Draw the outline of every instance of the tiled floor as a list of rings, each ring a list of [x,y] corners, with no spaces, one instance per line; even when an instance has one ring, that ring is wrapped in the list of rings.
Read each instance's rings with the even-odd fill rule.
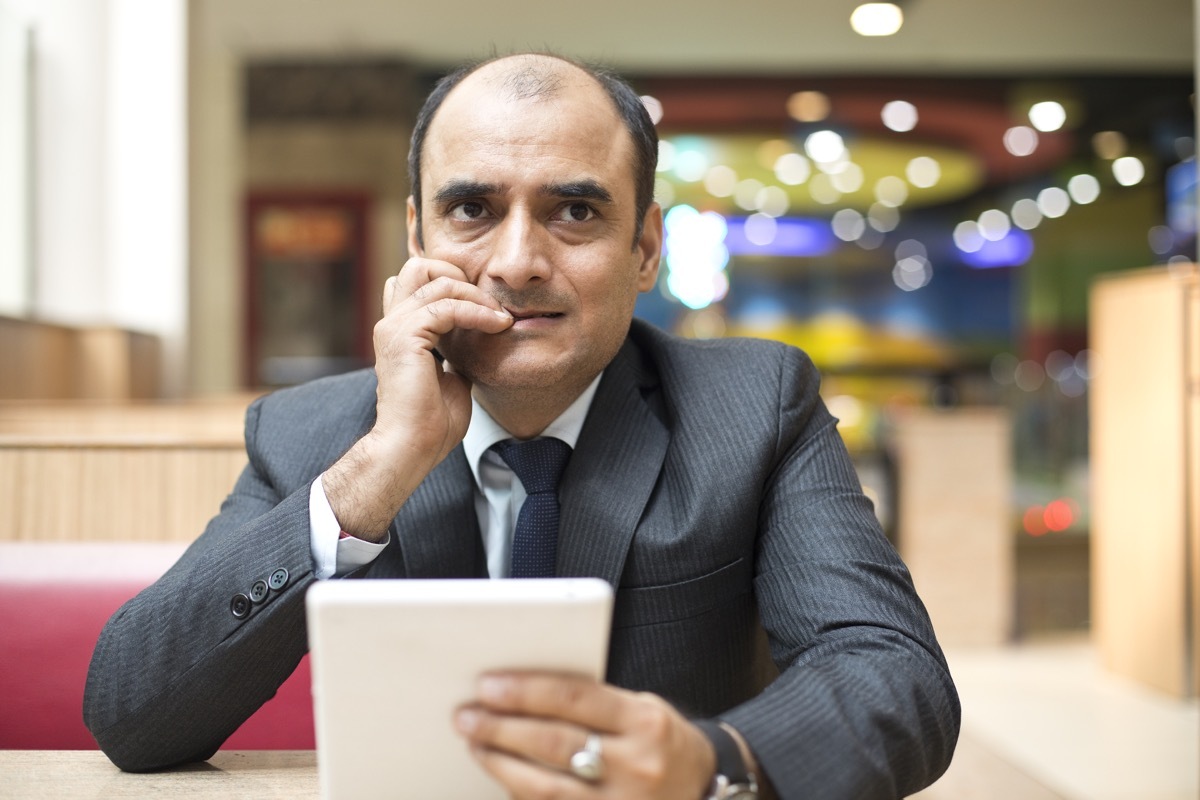
[[[1103,671],[1086,639],[1025,644],[1001,649],[964,649],[947,653],[963,704],[963,730],[955,761],[941,781],[914,797],[924,800],[1188,800],[1200,799],[1200,702],[1176,700]]]

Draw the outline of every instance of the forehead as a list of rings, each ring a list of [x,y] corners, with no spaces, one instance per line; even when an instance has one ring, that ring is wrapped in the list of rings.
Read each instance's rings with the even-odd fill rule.
[[[587,177],[615,184],[628,183],[632,192],[633,140],[609,95],[599,83],[579,69],[565,64],[547,73],[531,93],[528,76],[516,87],[502,68],[504,61],[484,67],[463,80],[446,98],[430,125],[422,157],[422,189],[426,196],[445,180],[466,179],[503,183],[505,177],[534,172],[554,180],[570,180]]]

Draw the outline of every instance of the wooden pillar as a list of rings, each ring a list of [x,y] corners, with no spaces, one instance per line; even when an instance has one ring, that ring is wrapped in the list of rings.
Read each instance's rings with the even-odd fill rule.
[[[1011,528],[1011,423],[1006,410],[971,408],[936,410],[910,409],[895,417],[893,438],[898,466],[898,542],[900,553],[910,568],[918,591],[929,611],[940,641],[945,645],[996,645],[1010,640],[1013,631],[1015,545]]]

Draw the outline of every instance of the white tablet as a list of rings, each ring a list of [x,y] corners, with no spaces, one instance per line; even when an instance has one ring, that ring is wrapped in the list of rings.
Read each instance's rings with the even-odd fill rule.
[[[470,756],[465,740],[453,730],[453,710],[475,697],[477,676],[498,669],[532,669],[578,673],[602,679],[606,666],[613,597],[610,585],[596,578],[528,580],[334,580],[318,582],[309,589],[306,600],[313,687],[319,781],[323,798],[421,798],[425,800],[503,800],[506,795]]]

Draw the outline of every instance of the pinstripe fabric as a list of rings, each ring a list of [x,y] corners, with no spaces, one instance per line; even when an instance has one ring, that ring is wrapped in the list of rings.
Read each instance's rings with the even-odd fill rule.
[[[881,533],[818,391],[818,375],[802,352],[776,344],[750,341],[683,342],[635,320],[626,344],[606,371],[562,481],[557,574],[602,576],[617,588],[608,677],[614,684],[661,694],[687,714],[725,717],[743,732],[782,798],[890,798],[910,794],[935,779],[949,762],[960,722],[957,697],[930,625],[906,570]],[[279,684],[303,651],[302,587],[312,577],[307,550],[307,484],[371,424],[375,382],[367,372],[278,393],[254,406],[246,429],[251,465],[221,513],[179,565],[110,621],[97,648],[86,697],[88,724],[117,765],[137,769],[204,757]],[[469,470],[459,447],[429,475],[394,521],[392,545],[362,573],[367,577],[420,577],[486,574]],[[298,576],[279,598],[240,623],[229,616],[228,597],[277,563]],[[301,420],[315,430],[298,443],[293,430]]]

